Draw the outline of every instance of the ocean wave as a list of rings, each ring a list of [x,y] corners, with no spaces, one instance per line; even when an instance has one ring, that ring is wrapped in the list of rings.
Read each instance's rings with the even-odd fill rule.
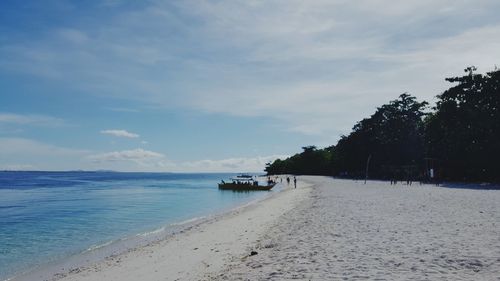
[[[166,227],[160,227],[160,228],[150,231],[142,233],[137,234],[136,236],[145,237],[164,232],[166,229]]]
[[[27,206],[23,205],[12,205],[8,206],[0,206],[0,209],[5,209],[20,208],[24,208]]]
[[[84,253],[94,251],[98,249],[100,249],[112,244],[112,243],[116,241],[115,240],[111,240],[111,241],[106,242],[102,244],[93,245],[88,248],[84,251],[83,251]]]
[[[199,217],[194,217],[180,222],[169,224],[172,226],[180,226],[191,223],[201,220],[206,218],[206,216],[203,216]]]

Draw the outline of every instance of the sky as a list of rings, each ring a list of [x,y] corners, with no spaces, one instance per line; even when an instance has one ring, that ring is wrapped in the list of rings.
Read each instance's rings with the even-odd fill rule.
[[[463,74],[464,67],[475,65],[481,73],[493,70],[500,61],[500,0],[414,0],[400,1],[378,0],[310,0],[124,1],[117,0],[87,1],[54,0],[38,1],[2,0],[0,4],[0,170],[99,170],[173,172],[261,172],[267,162],[300,152],[302,146],[314,145],[324,147],[335,144],[341,135],[347,135],[357,121],[369,116],[381,105],[395,99],[404,91],[433,104],[437,96],[451,85],[444,78]]]

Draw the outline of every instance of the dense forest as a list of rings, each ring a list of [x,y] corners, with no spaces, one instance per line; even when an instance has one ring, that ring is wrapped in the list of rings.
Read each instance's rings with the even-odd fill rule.
[[[477,74],[475,66],[465,69],[466,74],[461,77],[446,78],[454,85],[436,97],[438,101],[433,108],[426,102],[420,102],[414,97],[405,93],[394,100],[377,108],[374,114],[356,123],[348,136],[341,136],[337,144],[321,149],[311,146],[302,147],[303,151],[286,159],[279,159],[266,165],[266,173],[271,174],[292,174],[325,175],[353,178],[363,178],[367,176],[373,179],[420,180],[475,181],[500,182],[500,69],[484,74]]]

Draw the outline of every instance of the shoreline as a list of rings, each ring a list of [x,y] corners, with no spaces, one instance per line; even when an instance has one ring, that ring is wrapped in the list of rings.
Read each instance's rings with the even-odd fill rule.
[[[3,280],[7,281],[49,280],[57,280],[68,272],[72,271],[76,271],[80,268],[85,268],[93,264],[103,262],[108,258],[117,256],[133,250],[137,248],[145,247],[153,243],[169,238],[170,236],[177,235],[185,230],[197,225],[202,224],[214,218],[232,210],[230,209],[209,215],[200,217],[196,217],[179,222],[170,224],[144,232],[129,235],[95,245],[91,245],[86,249],[76,253],[70,254],[64,258],[57,258],[44,264],[37,265],[32,269],[22,272]]]
[[[189,228],[165,239],[108,258],[91,266],[75,268],[50,280],[75,281],[114,280],[119,281],[146,280],[354,280],[495,280],[500,279],[500,229],[497,224],[500,219],[500,192],[494,190],[474,189],[458,189],[428,185],[391,185],[387,182],[342,180],[318,176],[299,176],[297,190],[292,185],[254,204],[248,204]]]
[[[256,199],[238,206],[227,209],[205,216],[189,219],[183,222],[173,224],[161,227],[145,233],[138,233],[132,236],[128,236],[99,245],[94,245],[89,249],[77,254],[71,256],[68,261],[58,261],[44,265],[31,271],[25,272],[5,280],[14,281],[37,280],[99,280],[99,276],[92,277],[89,279],[81,277],[92,272],[98,274],[112,268],[111,265],[122,264],[122,260],[129,258],[139,260],[146,257],[146,252],[161,250],[162,244],[174,243],[173,241],[183,240],[185,236],[190,235],[201,229],[207,228],[211,225],[227,221],[228,219],[233,218],[256,209],[261,205],[268,201],[278,197],[292,189],[284,183],[278,190],[262,198]],[[154,237],[143,238],[149,234],[153,234]],[[132,246],[127,246],[129,241],[132,241]]]

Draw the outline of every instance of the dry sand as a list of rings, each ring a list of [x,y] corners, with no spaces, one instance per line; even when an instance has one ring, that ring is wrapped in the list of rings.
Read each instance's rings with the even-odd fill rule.
[[[266,199],[254,204],[233,211],[223,216],[190,228],[165,240],[153,243],[147,246],[134,249],[120,255],[109,258],[102,262],[89,266],[71,269],[69,273],[58,274],[55,279],[67,281],[100,280],[118,280],[122,281],[133,280],[202,280],[207,279],[212,275],[225,269],[227,264],[244,259],[248,256],[258,243],[260,238],[265,233],[276,223],[277,219],[297,206],[307,195],[311,190],[303,181],[296,189],[285,188],[282,192],[277,193]]]
[[[148,246],[133,250],[90,267],[77,269],[61,280],[285,280],[295,279],[304,280],[500,280],[500,191],[447,188],[427,185],[402,185],[392,186],[388,183],[371,181],[366,184],[349,180],[335,180],[324,177],[300,177],[298,189],[288,189],[254,205],[240,209],[222,217],[194,227],[182,233]],[[257,251],[256,255],[249,256],[251,251]]]
[[[292,279],[309,280],[500,280],[500,191],[443,188],[430,185],[390,185],[386,182],[371,181],[366,184],[350,180],[334,180],[322,177],[305,177],[316,185],[307,200],[279,219],[276,223],[264,236],[258,246],[259,255],[251,257],[240,263],[235,262],[217,276],[213,276],[213,280],[288,280]]]

